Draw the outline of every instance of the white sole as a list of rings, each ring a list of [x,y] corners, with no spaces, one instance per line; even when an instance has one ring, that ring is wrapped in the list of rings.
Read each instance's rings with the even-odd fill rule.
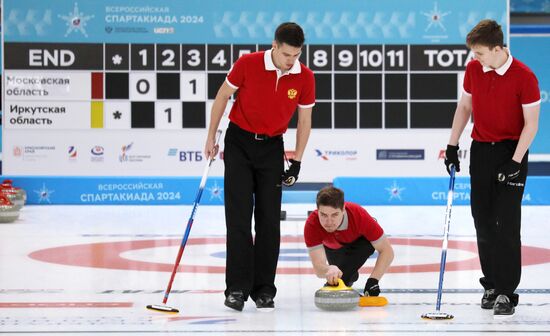
[[[267,313],[272,312],[276,309],[274,308],[256,308],[257,310],[258,311],[263,313]]]
[[[496,320],[502,320],[510,318],[514,316],[516,314],[513,314],[509,315],[493,315],[493,318]]]

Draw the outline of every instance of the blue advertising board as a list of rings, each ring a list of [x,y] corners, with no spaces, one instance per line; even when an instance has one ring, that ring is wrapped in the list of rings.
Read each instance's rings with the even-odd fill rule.
[[[139,41],[145,43],[270,43],[273,37],[274,28],[282,22],[293,21],[302,25],[307,34],[308,43],[317,44],[394,43],[427,44],[432,43],[463,44],[467,33],[475,23],[484,18],[492,18],[502,23],[504,31],[508,32],[508,19],[507,2],[501,0],[469,1],[444,1],[420,0],[414,1],[392,0],[377,1],[348,0],[344,2],[326,1],[303,1],[297,6],[294,0],[263,1],[243,0],[235,2],[216,0],[207,1],[193,0],[180,1],[158,0],[153,2],[146,0],[119,1],[105,0],[83,1],[66,1],[5,0],[4,28],[6,42],[88,42],[125,43]]]
[[[539,123],[539,130],[530,148],[530,155],[542,155],[547,159],[544,161],[550,161],[550,100],[549,96],[550,92],[550,65],[549,61],[550,49],[550,34],[532,34],[530,35],[512,35],[511,40],[511,49],[512,55],[524,63],[536,74],[541,92],[541,105]]]

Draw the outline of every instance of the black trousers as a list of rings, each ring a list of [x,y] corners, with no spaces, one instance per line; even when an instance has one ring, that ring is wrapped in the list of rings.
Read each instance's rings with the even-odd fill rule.
[[[260,140],[255,135],[241,129],[231,122],[225,136],[224,161],[225,165],[224,184],[226,225],[227,231],[226,287],[225,294],[237,290],[243,291],[246,299],[249,295],[254,301],[260,294],[276,295],[275,278],[280,246],[280,219],[282,188],[281,184],[284,167],[284,148],[282,136]],[[255,227],[255,235],[254,239],[251,231],[252,215],[254,215]]]
[[[518,142],[510,140],[496,143],[485,143],[473,141],[471,147],[470,173],[471,177],[471,210],[476,230],[478,250],[483,276],[479,281],[485,289],[495,289],[496,294],[506,294],[516,306],[520,297],[514,293],[519,284],[521,275],[521,238],[520,234],[521,222],[521,205],[527,174],[528,152],[521,162],[520,174],[518,178],[505,184],[497,183],[497,169],[508,162],[512,158]]]
[[[359,275],[358,271],[364,264],[369,257],[373,254],[375,250],[370,241],[363,237],[361,237],[351,243],[347,244],[338,249],[331,249],[325,246],[324,247],[327,258],[330,265],[336,265],[343,273],[342,279],[345,284],[350,287],[352,286],[354,282],[358,280]]]

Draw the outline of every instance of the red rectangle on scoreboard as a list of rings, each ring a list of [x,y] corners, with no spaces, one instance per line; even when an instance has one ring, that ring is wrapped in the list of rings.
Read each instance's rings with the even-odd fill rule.
[[[92,83],[91,87],[92,91],[92,99],[103,99],[103,73],[101,72],[92,72],[91,77]]]

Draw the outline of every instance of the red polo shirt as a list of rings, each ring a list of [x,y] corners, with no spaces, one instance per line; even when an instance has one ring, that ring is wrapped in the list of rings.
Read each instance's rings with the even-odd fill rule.
[[[509,55],[506,64],[495,70],[482,66],[478,60],[473,60],[468,63],[464,79],[464,93],[472,96],[472,109],[474,125],[471,137],[475,140],[482,142],[496,142],[509,139],[518,140],[524,125],[523,111],[522,107],[532,106],[540,104],[540,92],[537,79],[533,72],[526,65]]]
[[[350,243],[356,240],[363,235],[369,242],[374,242],[383,237],[384,232],[376,220],[369,215],[368,212],[359,205],[350,202],[346,202],[344,207],[346,215],[343,222],[337,230],[331,233],[327,232],[321,225],[319,219],[317,210],[311,213],[306,221],[304,229],[304,238],[306,246],[310,249],[316,248],[323,245],[333,249],[338,249],[344,244]]]
[[[226,79],[226,83],[233,88],[238,90],[237,97],[230,112],[229,119],[241,128],[250,132],[272,136],[283,134],[287,129],[291,118],[297,107],[306,108],[314,106],[315,102],[315,84],[313,72],[297,60],[293,67],[288,72],[283,73],[274,66],[271,56],[271,50],[243,55],[235,62]]]

